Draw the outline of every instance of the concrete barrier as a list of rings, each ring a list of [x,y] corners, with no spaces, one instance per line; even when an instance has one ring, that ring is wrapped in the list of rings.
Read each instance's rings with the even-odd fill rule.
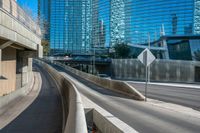
[[[63,105],[64,114],[63,121],[64,125],[63,126],[63,133],[87,133],[87,126],[85,117],[84,110],[81,99],[80,95],[77,89],[74,85],[73,83],[72,83],[68,80],[52,67],[44,62],[40,60],[35,60],[36,62],[47,70],[56,81],[59,88],[60,93],[61,93]]]
[[[14,91],[9,94],[4,96],[0,96],[0,113],[4,113],[2,112],[6,111],[6,108],[3,107],[5,106],[9,103],[17,99],[19,99],[28,94],[31,90],[34,84],[34,75],[31,71],[29,77],[30,77],[28,83],[23,87]]]
[[[91,82],[93,82],[93,83],[102,87],[105,88],[118,92],[130,97],[131,98],[137,100],[144,101],[145,99],[145,97],[138,91],[136,89],[125,82],[121,81],[107,79],[103,78],[90,74],[83,72],[68,66],[63,64],[59,62],[54,62],[56,61],[52,62],[50,62],[56,64],[75,74]]]
[[[134,129],[116,117],[104,109],[99,106],[83,95],[82,94],[82,98],[84,102],[84,106],[85,110],[86,118],[88,125],[88,127],[93,128],[95,124],[95,127],[97,127],[97,132],[108,133],[138,133],[138,131]]]

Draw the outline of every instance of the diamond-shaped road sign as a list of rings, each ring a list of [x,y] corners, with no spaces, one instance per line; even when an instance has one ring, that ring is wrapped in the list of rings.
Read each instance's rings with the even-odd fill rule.
[[[156,58],[155,57],[147,47],[141,54],[137,57],[141,62],[142,63],[146,66],[149,66]]]

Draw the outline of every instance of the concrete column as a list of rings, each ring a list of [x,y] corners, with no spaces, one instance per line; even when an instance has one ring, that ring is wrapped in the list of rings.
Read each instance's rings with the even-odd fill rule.
[[[37,55],[39,58],[43,58],[43,47],[42,46],[38,44],[37,47]]]
[[[0,95],[8,94],[16,89],[16,49],[10,47],[6,47],[8,48],[1,49],[1,76],[2,76],[0,80]]]
[[[0,79],[2,76],[2,49],[0,49]]]
[[[30,72],[32,72],[32,58],[35,54],[34,52],[30,51],[23,51],[19,53],[19,55],[21,59],[21,65],[18,65],[22,68],[19,68],[21,73],[22,73],[22,79],[21,83],[22,81],[22,86],[24,86],[29,82]]]
[[[163,47],[165,48],[164,57],[165,59],[169,59],[169,53],[167,43],[165,39],[163,41]]]

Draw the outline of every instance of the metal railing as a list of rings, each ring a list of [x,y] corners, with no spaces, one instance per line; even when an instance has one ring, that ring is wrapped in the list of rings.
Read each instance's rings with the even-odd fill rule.
[[[27,28],[36,34],[36,35],[41,36],[41,31],[39,26],[25,11],[17,4],[15,0],[0,0],[0,9],[4,11],[5,11],[11,15],[22,24]]]

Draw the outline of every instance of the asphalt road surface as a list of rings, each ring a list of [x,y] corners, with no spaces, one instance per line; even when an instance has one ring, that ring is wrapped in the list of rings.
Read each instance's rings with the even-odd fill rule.
[[[56,88],[54,80],[53,80],[45,70],[38,66],[36,66],[40,68],[40,72],[42,80],[42,86],[41,91],[39,95],[33,103],[21,114],[13,121],[8,125],[0,131],[0,133],[61,133],[62,131],[62,107],[61,98],[57,88]]]
[[[184,114],[164,109],[165,108],[156,107],[144,102],[137,101],[130,99],[126,98],[122,95],[95,85],[94,84],[83,79],[75,75],[70,72],[65,70],[61,67],[55,65],[51,65],[55,68],[61,73],[65,75],[71,75],[73,78],[74,76],[75,84],[80,92],[94,102],[114,115],[135,129],[141,133],[199,133],[200,131],[200,119],[195,117],[188,116]]]
[[[171,86],[159,85],[155,85],[149,84],[148,86],[147,93],[147,97],[150,98],[159,100],[163,101],[177,104],[182,105],[193,108],[194,109],[200,111],[200,88],[196,88],[178,87]],[[143,83],[141,83],[127,82],[141,92],[143,95],[145,92],[145,84]]]

